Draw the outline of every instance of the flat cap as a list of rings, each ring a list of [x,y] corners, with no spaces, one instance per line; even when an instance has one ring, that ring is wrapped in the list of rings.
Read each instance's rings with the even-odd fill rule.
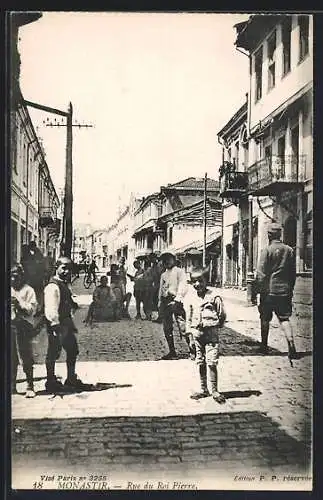
[[[200,268],[196,268],[192,270],[190,274],[190,278],[192,281],[198,279],[207,275],[208,269]]]
[[[174,258],[176,261],[176,255],[172,252],[166,251],[168,252],[165,252],[160,255],[160,259],[163,260],[165,260],[170,257]]]
[[[280,224],[275,222],[273,222],[268,226],[267,231],[269,234],[281,232],[282,230],[282,228]]]

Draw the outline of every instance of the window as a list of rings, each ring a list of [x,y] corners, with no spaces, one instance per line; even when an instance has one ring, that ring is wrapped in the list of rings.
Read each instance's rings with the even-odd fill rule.
[[[291,67],[291,24],[292,18],[289,16],[287,16],[283,23],[282,28],[282,32],[283,54],[283,76],[287,74],[290,71]]]
[[[278,139],[277,147],[278,151],[278,159],[279,171],[280,177],[284,177],[285,175],[285,145],[286,147],[285,140],[285,135]]]
[[[16,126],[16,137],[13,136],[15,135],[11,132],[12,139],[11,146],[12,153],[11,158],[12,166],[16,174],[18,174],[18,165],[17,167],[18,160],[17,156],[18,156],[17,146],[18,140],[20,134],[19,127],[16,123],[16,119],[14,116],[13,120],[14,120],[12,125],[11,130]]]
[[[303,215],[304,219],[304,270],[308,271],[312,270],[312,260],[313,238],[313,225],[312,208],[311,210],[312,202],[311,198],[313,193],[306,193],[304,196],[304,211]]]
[[[309,52],[309,16],[299,16],[298,18],[299,30],[299,61],[302,61],[306,56]]]
[[[239,168],[239,142],[237,142],[236,145],[236,165],[238,171]]]
[[[173,229],[171,226],[169,229],[169,239],[168,244],[171,245],[172,245],[173,241]]]
[[[18,229],[17,222],[11,219],[11,252],[12,262],[13,262],[17,261],[17,257]]]
[[[274,32],[270,37],[268,40],[268,90],[272,89],[275,85],[275,62],[276,40],[276,31],[274,31]]]
[[[28,167],[27,162],[27,149],[25,141],[23,144],[23,152],[22,156],[23,168],[23,183],[25,187],[27,183],[27,171]]]
[[[257,52],[255,55],[255,101],[257,101],[261,99],[262,95],[262,72],[263,52],[263,48],[261,47]]]

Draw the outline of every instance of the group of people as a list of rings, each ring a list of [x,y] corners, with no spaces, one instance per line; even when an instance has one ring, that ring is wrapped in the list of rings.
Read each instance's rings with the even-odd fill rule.
[[[194,400],[210,396],[208,385],[209,382],[214,400],[221,404],[225,402],[225,396],[218,391],[219,332],[225,321],[223,302],[215,289],[208,286],[206,269],[194,269],[190,276],[192,291],[188,293],[188,283],[185,271],[176,265],[176,256],[170,252],[166,252],[159,257],[155,256],[143,265],[139,262],[135,265],[136,271],[134,276],[128,275],[124,260],[110,269],[111,282],[109,287],[107,276],[102,276],[100,285],[94,293],[94,300],[90,307],[88,316],[92,316],[109,302],[113,313],[127,318],[130,295],[126,291],[127,274],[134,282],[134,295],[136,299],[137,319],[141,318],[141,303],[147,319],[151,320],[151,312],[157,307],[159,314],[157,320],[161,322],[169,351],[162,359],[166,360],[177,359],[173,331],[176,321],[181,336],[185,339],[191,356],[197,362],[200,385],[200,391],[191,395]],[[50,278],[44,289],[44,316],[46,321],[48,338],[48,347],[46,361],[47,378],[45,387],[47,392],[52,393],[68,390],[79,391],[89,386],[81,381],[76,374],[75,369],[78,352],[77,330],[73,321],[73,313],[78,307],[72,297],[70,285],[72,262],[68,257],[62,257],[57,260],[55,275]],[[292,249],[281,241],[281,227],[274,222],[268,230],[269,245],[263,250],[258,267],[256,281],[260,299],[259,309],[261,328],[261,339],[260,354],[266,354],[268,350],[269,325],[274,311],[278,318],[287,341],[289,361],[299,357],[295,347],[290,319],[292,312],[292,299],[296,276],[295,261]],[[12,375],[13,389],[15,393],[18,362],[20,356],[27,381],[26,397],[34,397],[33,376],[32,339],[35,334],[33,322],[38,306],[37,293],[27,281],[24,267],[18,264],[13,266],[11,273],[11,317],[13,356]],[[55,376],[55,364],[63,348],[66,352],[67,376],[64,385]],[[104,311],[109,316],[112,311]]]

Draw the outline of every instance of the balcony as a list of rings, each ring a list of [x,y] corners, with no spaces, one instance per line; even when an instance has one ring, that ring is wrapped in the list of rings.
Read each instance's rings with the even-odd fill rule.
[[[265,196],[276,195],[286,191],[301,189],[305,178],[305,173],[306,155],[302,155],[298,157],[294,155],[289,155],[277,156],[275,155],[270,157],[264,158],[252,165],[248,170],[248,192],[257,196]]]
[[[220,188],[220,193],[219,193],[222,198],[235,199],[233,198],[239,199],[247,193],[248,183],[248,175],[246,172],[228,171],[221,176],[219,180]]]
[[[55,226],[57,219],[57,215],[56,210],[55,210],[51,207],[41,207],[39,211],[39,226],[42,227],[46,227],[51,228],[55,227]]]

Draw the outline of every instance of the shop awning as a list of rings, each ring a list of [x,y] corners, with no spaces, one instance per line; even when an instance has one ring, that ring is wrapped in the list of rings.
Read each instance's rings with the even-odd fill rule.
[[[202,239],[200,239],[191,242],[181,247],[179,247],[175,249],[173,249],[173,252],[178,255],[184,254],[193,255],[198,255],[202,254],[203,250],[204,243]],[[215,242],[221,235],[221,230],[212,233],[207,237],[206,242],[206,246],[207,248]]]

